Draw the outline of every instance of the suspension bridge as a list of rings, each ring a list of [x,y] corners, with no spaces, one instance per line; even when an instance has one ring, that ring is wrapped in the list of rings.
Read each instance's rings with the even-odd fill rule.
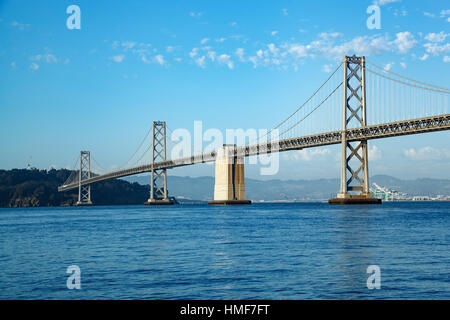
[[[244,166],[244,157],[337,144],[342,144],[341,161],[341,184],[336,198],[328,200],[330,204],[359,204],[382,203],[370,194],[368,166],[368,140],[439,131],[450,130],[449,98],[450,89],[415,80],[390,71],[368,61],[364,57],[346,56],[341,63],[312,95],[292,113],[264,135],[244,145],[225,145],[215,150],[167,160],[166,123],[159,121],[153,122],[152,130],[148,132],[136,151],[122,168],[101,174],[92,173],[90,151],[81,151],[70,177],[57,189],[61,192],[78,188],[78,205],[92,205],[90,185],[102,181],[150,172],[150,196],[147,204],[173,204],[172,199],[168,195],[167,170],[172,168],[209,162],[215,162],[215,175],[214,198],[209,204],[247,204],[251,202],[245,199]],[[152,134],[152,143],[139,158],[139,152],[150,133]],[[140,163],[151,150],[151,162]],[[136,157],[137,161],[130,165],[131,160]]]

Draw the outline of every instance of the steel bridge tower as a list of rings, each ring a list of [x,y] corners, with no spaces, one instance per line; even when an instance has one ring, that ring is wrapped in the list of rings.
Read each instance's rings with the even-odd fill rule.
[[[362,140],[354,142],[347,141],[346,130],[352,128],[363,128],[367,126],[366,93],[365,57],[359,57],[353,56],[345,56],[343,63],[343,94],[342,117],[342,149],[341,178],[340,191],[335,199],[328,200],[330,204],[379,204],[382,200],[374,198],[370,192],[369,185],[368,160],[368,147],[367,140]],[[360,191],[357,195],[348,193]]]
[[[82,180],[91,179],[90,160],[90,151],[80,151],[80,166],[78,180],[78,200],[76,204],[78,206],[87,206],[92,205],[91,198],[91,188],[90,184],[86,185],[81,185]]]
[[[150,187],[150,197],[145,204],[148,205],[170,205],[174,203],[168,196],[167,185],[167,173],[166,169],[155,169],[154,166],[156,162],[165,161],[167,160],[166,137],[166,122],[160,121],[154,121],[152,127],[152,144],[153,148],[152,151],[152,163]]]

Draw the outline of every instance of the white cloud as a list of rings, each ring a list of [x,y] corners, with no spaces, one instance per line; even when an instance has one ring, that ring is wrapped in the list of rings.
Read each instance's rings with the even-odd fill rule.
[[[276,45],[272,43],[268,45],[269,51],[275,56],[277,56],[279,51],[279,49],[275,46]]]
[[[279,31],[275,30],[271,32],[271,35],[274,36],[279,33],[277,32]]]
[[[403,151],[403,155],[411,160],[437,160],[450,159],[450,149],[440,149],[434,148],[430,146],[428,146],[418,149],[411,148]]]
[[[218,57],[218,61],[220,64],[224,64],[228,66],[229,69],[233,69],[234,68],[234,64],[232,60],[231,62],[231,58],[230,56],[226,54],[223,54]]]
[[[331,64],[327,64],[323,66],[322,70],[327,73],[330,73],[332,70],[332,66]]]
[[[207,50],[207,56],[210,60],[214,62],[216,58],[216,52],[214,51],[209,50],[208,52]]]
[[[425,36],[425,39],[431,42],[440,43],[444,41],[450,34],[447,34],[443,31],[442,31],[438,33],[430,33]]]
[[[174,51],[175,51],[175,47],[173,46],[167,46],[166,49],[166,51],[170,53]]]
[[[288,155],[287,156],[288,159],[295,160],[307,161],[311,161],[315,158],[327,156],[327,155],[331,154],[331,151],[327,148],[322,148],[314,149],[316,148],[312,149],[304,149],[295,151]]]
[[[387,4],[396,2],[400,2],[402,0],[375,0],[374,3],[375,4],[379,6],[382,6]]]
[[[387,70],[388,71],[391,69],[394,64],[395,63],[391,62],[387,64],[386,64],[383,69]]]
[[[312,55],[311,54],[312,47],[309,45],[295,44],[291,44],[293,45],[290,45],[287,51],[290,54],[295,58],[297,59],[305,57]]]
[[[208,43],[207,42],[211,39],[208,38],[204,38],[199,42],[202,44]]]
[[[191,12],[188,14],[192,17],[196,18],[200,18],[203,14],[203,12]]]
[[[350,55],[352,54],[368,56],[373,55],[378,55],[392,50],[392,46],[387,37],[378,37],[360,36],[351,40],[338,45],[333,46],[329,47],[320,43],[320,50],[324,55],[328,55],[333,57],[340,58],[345,55]]]
[[[242,48],[238,48],[237,50],[236,48],[235,54],[238,56],[239,60],[239,61],[243,62],[245,61],[244,56],[245,50]]]
[[[422,13],[424,14],[424,16],[431,18],[435,18],[435,14],[434,14],[427,12]]]
[[[123,54],[119,55],[113,56],[111,58],[114,62],[119,63],[123,62],[125,58],[125,55]]]
[[[16,68],[16,62],[14,61],[13,62],[12,61],[10,65],[11,67],[12,68]]]
[[[407,16],[407,11],[405,10],[400,10],[396,9],[394,12],[394,16]]]
[[[368,157],[369,161],[376,161],[381,159],[382,158],[382,154],[380,149],[375,145],[371,145],[373,146],[369,146],[368,153]]]
[[[30,68],[31,70],[36,71],[39,69],[39,65],[37,63],[33,62],[32,64],[31,62]]]
[[[420,59],[422,61],[424,61],[428,59],[429,55],[428,54],[424,54]]]
[[[166,64],[166,60],[165,62],[163,55],[159,54],[154,57],[154,58],[156,62],[157,63],[161,65],[165,65]]]
[[[41,62],[45,62],[49,64],[52,63],[58,63],[58,59],[52,54],[37,54],[39,55],[31,56],[29,60]]]
[[[193,48],[189,54],[190,57],[193,58],[197,56],[198,54],[199,49],[197,48]]]
[[[18,28],[20,30],[24,30],[26,28],[32,26],[29,24],[23,24],[16,21],[13,21],[10,25],[13,27]]]
[[[444,16],[450,15],[450,9],[445,9],[447,10],[441,10],[440,15],[442,17],[446,17]]]
[[[430,55],[437,56],[442,55],[450,52],[450,43],[441,44],[435,43],[427,43],[423,45],[426,49],[426,52],[432,54]]]
[[[237,26],[237,22],[233,22],[230,24],[232,27],[236,27]]]
[[[405,69],[407,65],[406,64],[405,62],[400,62],[401,67]]]
[[[134,46],[135,48],[136,42],[128,41],[124,41],[126,42],[122,42],[122,47],[126,50],[132,49]]]
[[[214,41],[219,42],[220,42],[220,43],[225,41],[227,39],[223,37],[221,38],[219,38]]]
[[[325,40],[336,38],[343,36],[343,34],[338,32],[329,33],[325,32],[323,32],[319,34],[319,37]]]
[[[202,57],[195,59],[195,62],[199,67],[204,68],[206,64],[205,60],[205,56],[202,56]]]
[[[406,32],[400,32],[396,34],[396,39],[394,40],[394,44],[396,45],[399,52],[403,54],[408,52],[408,51],[414,47],[417,42],[414,38],[414,36],[408,31],[404,31]]]
[[[450,57],[448,56],[444,56],[443,59],[444,62],[446,63],[450,62]]]

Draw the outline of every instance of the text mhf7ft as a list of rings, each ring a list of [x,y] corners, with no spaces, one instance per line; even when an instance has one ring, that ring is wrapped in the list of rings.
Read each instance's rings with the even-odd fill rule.
[[[228,315],[268,315],[268,310],[270,305],[260,305],[240,304],[224,305],[223,310],[218,308],[213,307],[197,306],[193,306],[189,304],[186,306],[181,307],[180,312],[181,315],[205,315],[211,317],[214,312],[221,313]]]

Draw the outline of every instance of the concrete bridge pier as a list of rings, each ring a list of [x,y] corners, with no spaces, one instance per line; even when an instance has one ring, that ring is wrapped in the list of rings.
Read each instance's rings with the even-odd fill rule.
[[[214,200],[208,202],[209,205],[238,205],[251,204],[251,201],[245,199],[244,165],[244,157],[239,155],[235,155],[234,152],[235,145],[225,145],[218,149],[215,164],[215,177],[214,196]]]

